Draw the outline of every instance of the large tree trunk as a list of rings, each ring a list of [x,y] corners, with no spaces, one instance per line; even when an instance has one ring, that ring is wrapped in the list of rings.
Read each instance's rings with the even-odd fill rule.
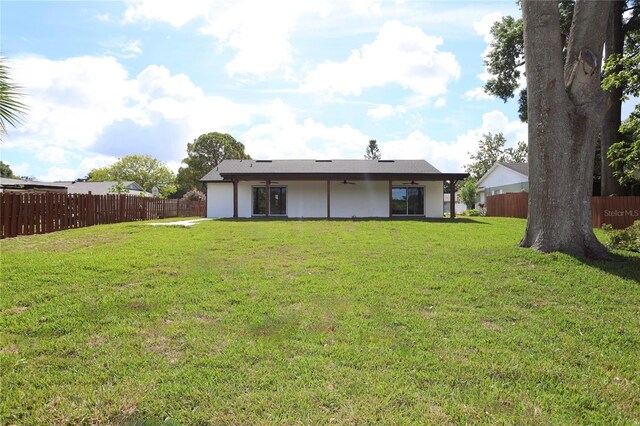
[[[619,128],[621,124],[622,91],[622,87],[610,90],[610,95],[611,105],[605,115],[602,135],[601,138],[601,196],[618,195],[624,195],[622,187],[613,175],[613,170],[607,157],[609,148],[612,144],[622,140],[622,136],[619,132]],[[623,13],[625,2],[622,0],[614,0],[611,5],[605,47],[605,61],[611,54],[622,54],[624,46],[623,19]]]
[[[530,178],[529,211],[526,232],[520,245],[546,252],[560,251],[577,256],[602,259],[609,258],[607,250],[596,238],[593,231],[591,203],[594,156],[598,137],[602,129],[607,97],[600,87],[600,67],[610,3],[605,1],[577,1],[568,43],[566,64],[563,71],[559,13],[557,0],[524,0],[523,4],[524,34],[528,99],[529,174]]]

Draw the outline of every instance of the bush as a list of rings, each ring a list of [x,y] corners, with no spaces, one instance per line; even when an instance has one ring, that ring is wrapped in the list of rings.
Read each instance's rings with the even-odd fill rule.
[[[635,222],[630,226],[621,230],[613,230],[611,225],[606,224],[601,227],[608,234],[609,238],[608,246],[612,249],[616,249],[640,252],[640,220]]]
[[[478,211],[474,209],[469,209],[464,212],[463,215],[466,216],[472,217],[481,216],[481,213]]]
[[[204,193],[195,188],[192,189],[192,190],[188,192],[183,195],[182,200],[193,201],[201,201],[206,199],[206,197]]]

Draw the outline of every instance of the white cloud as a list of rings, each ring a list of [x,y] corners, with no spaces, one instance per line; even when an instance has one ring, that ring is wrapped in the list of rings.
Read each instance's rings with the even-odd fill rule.
[[[306,15],[324,18],[336,4],[328,0],[310,2],[294,0],[273,0],[269,2],[257,0],[217,1],[195,0],[184,0],[179,2],[172,0],[130,0],[124,16],[125,23],[133,23],[139,21],[160,21],[179,28],[192,21],[202,19],[201,32],[215,37],[221,46],[231,48],[237,52],[233,59],[225,66],[229,75],[250,75],[261,76],[280,70],[291,62],[293,49],[289,38],[301,18]],[[361,0],[351,0],[356,3],[375,4],[379,1]],[[363,9],[369,8],[364,4]]]
[[[387,104],[382,104],[374,108],[369,109],[367,112],[367,116],[373,119],[378,120],[389,118],[396,116],[401,115],[406,113],[406,108],[402,106],[395,106]]]
[[[99,14],[95,15],[95,18],[101,22],[108,22],[112,19],[111,18],[110,14],[106,13],[102,14]]]
[[[72,168],[52,167],[47,170],[46,174],[37,176],[37,180],[43,182],[66,181],[72,181],[78,178],[77,169]]]
[[[55,163],[59,164],[67,162],[66,155],[66,151],[58,146],[48,146],[43,149],[38,151],[36,154],[36,158],[42,161],[47,162]]]
[[[460,77],[460,67],[454,55],[448,52],[442,52],[437,49],[443,42],[441,38],[426,35],[420,28],[403,25],[397,21],[391,21],[384,24],[374,42],[352,52],[351,56],[344,62],[326,62],[319,65],[309,73],[301,89],[310,92],[324,92],[329,94],[360,95],[364,89],[383,86],[390,83],[397,84],[427,98],[438,97],[446,92],[447,84]]]
[[[445,106],[446,104],[446,98],[442,97],[441,97],[437,99],[434,105],[437,108],[441,108]]]
[[[25,99],[29,112],[25,125],[18,129],[12,138],[7,141],[8,146],[26,144],[40,150],[46,144],[66,148],[86,147],[91,144],[105,126],[126,116],[129,109],[126,105],[133,85],[127,79],[127,72],[113,57],[77,57],[59,61],[55,61],[39,57],[29,56],[11,59],[11,64],[16,82],[22,86],[28,95]],[[29,137],[38,134],[37,140]]]
[[[499,111],[492,111],[483,115],[481,128],[469,130],[452,141],[437,141],[420,131],[413,131],[406,138],[397,140],[379,143],[383,158],[394,159],[412,159],[421,158],[425,159],[444,172],[451,172],[462,171],[464,166],[470,162],[469,153],[475,153],[478,148],[478,141],[482,139],[483,134],[490,133],[494,134],[502,132],[507,140],[507,147],[515,146],[518,141],[527,141],[527,124],[519,121],[510,121],[506,115]]]
[[[493,41],[493,37],[491,34],[491,28],[495,22],[501,20],[504,14],[500,12],[490,12],[492,13],[485,14],[480,20],[473,22],[472,26],[477,34],[483,37],[484,41],[489,45]]]
[[[240,139],[245,145],[249,154],[254,158],[286,159],[297,158],[362,158],[369,137],[358,130],[348,125],[329,127],[310,118],[299,121],[292,109],[279,99],[268,105],[269,122],[254,125],[241,135]]]
[[[154,65],[147,67],[134,78],[130,78],[122,65],[114,57],[78,57],[57,61],[35,56],[12,58],[11,65],[16,81],[29,96],[24,100],[30,109],[26,122],[7,137],[2,148],[26,151],[44,163],[56,163],[58,167],[52,169],[65,176],[72,172],[58,166],[93,152],[111,157],[132,153],[151,154],[163,160],[180,161],[186,153],[186,144],[199,134],[215,129],[219,131],[229,131],[232,126],[248,124],[253,116],[264,114],[260,105],[243,105],[218,96],[207,96],[184,74],[173,75],[166,67]],[[75,168],[77,175],[87,172],[82,168]],[[46,172],[50,178],[53,172]]]
[[[27,163],[21,163],[17,164],[10,164],[13,173],[17,176],[27,176],[29,173],[30,165]]]
[[[495,97],[491,95],[486,93],[483,87],[480,87],[466,91],[464,96],[466,99],[473,100],[491,100]]]
[[[127,9],[124,15],[124,21],[127,23],[133,23],[141,20],[146,21],[158,21],[167,23],[177,28],[181,27],[200,16],[206,15],[210,9],[212,2],[204,0],[183,0],[179,1],[171,0],[129,0],[127,3]]]

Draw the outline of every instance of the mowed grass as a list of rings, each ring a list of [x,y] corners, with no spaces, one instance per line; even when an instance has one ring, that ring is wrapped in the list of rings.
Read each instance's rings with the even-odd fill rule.
[[[592,263],[560,254],[545,255],[517,247],[526,223],[519,219],[475,218],[455,221],[206,221],[192,227],[152,227],[143,222],[108,225],[1,241],[0,328],[0,424],[75,424],[79,423],[136,424],[445,424],[468,423],[568,424],[637,424],[640,418],[640,256],[626,253],[619,263]]]

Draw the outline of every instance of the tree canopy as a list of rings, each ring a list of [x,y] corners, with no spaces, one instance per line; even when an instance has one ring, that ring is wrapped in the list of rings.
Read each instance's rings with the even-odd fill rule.
[[[9,164],[5,163],[4,162],[0,160],[0,177],[13,178],[18,178],[13,172]]]
[[[10,76],[10,70],[6,63],[6,59],[0,56],[0,141],[7,132],[7,125],[15,127],[22,121],[22,117],[27,111],[27,106],[19,100],[24,96],[20,91],[20,87],[14,84]]]
[[[186,166],[179,169],[177,177],[177,183],[180,190],[186,192],[194,188],[203,189],[200,179],[225,159],[252,159],[249,155],[245,153],[245,148],[243,144],[235,139],[230,135],[216,132],[211,132],[202,135],[187,145],[187,157],[182,161]]]
[[[477,194],[477,180],[473,178],[467,178],[464,182],[460,190],[460,197],[467,207],[467,209],[472,209],[475,205]]]
[[[470,156],[473,161],[471,164],[465,166],[465,170],[470,174],[472,179],[478,180],[497,162],[517,162],[519,163],[527,161],[527,146],[523,141],[518,142],[516,148],[504,148],[506,140],[502,133],[498,133],[494,135],[491,133],[483,134],[483,138],[479,142],[479,147],[478,151]]]
[[[364,158],[368,160],[377,160],[381,159],[381,154],[376,140],[370,140],[365,153]]]
[[[151,156],[147,155],[135,154],[137,155],[128,155],[121,158],[115,163],[107,167],[92,169],[88,175],[88,181],[134,181],[144,188],[146,191],[150,192],[154,186],[158,187],[161,197],[167,197],[176,191],[175,178],[175,174],[161,161]]]
[[[640,185],[640,112],[637,108],[622,125],[621,130],[623,136],[623,140],[612,145],[609,150],[609,158],[614,171],[614,176],[619,180],[620,184],[629,186]]]

